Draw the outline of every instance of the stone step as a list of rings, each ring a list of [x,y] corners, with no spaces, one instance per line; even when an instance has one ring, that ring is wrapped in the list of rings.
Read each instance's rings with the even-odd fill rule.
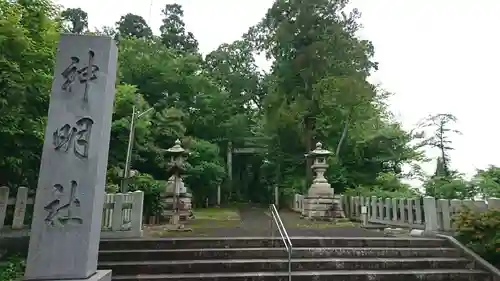
[[[273,240],[267,237],[244,237],[230,238],[226,237],[220,238],[205,238],[193,237],[191,238],[172,238],[150,239],[129,239],[101,240],[100,245],[100,250],[115,250],[160,249],[179,249],[220,248],[254,248],[271,247],[274,241],[275,246],[283,247],[282,240],[277,238]],[[433,238],[386,237],[337,237],[333,238],[327,237],[291,237],[293,247],[407,247],[411,248],[424,247],[446,247],[447,241],[443,239]]]
[[[147,250],[143,249],[135,250],[108,250],[100,251],[99,256],[99,262],[118,261],[155,260],[185,260],[208,259],[234,259],[257,258],[287,258],[288,254],[283,248],[214,248],[210,249],[159,249]],[[293,248],[292,257],[296,258],[347,257],[383,257],[387,258],[394,257],[460,257],[460,252],[454,248],[378,248],[344,247],[332,247],[330,248]]]
[[[393,281],[488,281],[492,281],[490,277],[484,272],[476,270],[459,270],[436,269],[432,270],[402,270],[398,271],[380,270],[361,270],[313,271],[292,272],[292,281],[309,281],[313,280],[318,281]],[[144,275],[117,276],[113,274],[113,280],[118,281],[222,281],[289,281],[288,272],[251,272],[249,273],[215,273],[193,274]]]
[[[200,260],[178,261],[141,261],[119,262],[105,262],[99,263],[99,269],[111,269],[113,274],[120,275],[147,274],[180,274],[187,273],[236,272],[263,272],[288,271],[288,259],[239,259],[237,260]],[[467,268],[470,262],[466,259],[460,258],[316,258],[312,259],[292,259],[292,271],[339,270],[406,270],[429,269],[460,269]]]

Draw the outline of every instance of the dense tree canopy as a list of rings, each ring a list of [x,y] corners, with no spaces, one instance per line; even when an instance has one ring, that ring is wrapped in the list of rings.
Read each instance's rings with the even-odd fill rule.
[[[145,37],[146,38],[152,37],[152,32],[151,28],[147,25],[146,21],[140,16],[134,14],[128,13],[120,18],[120,20],[116,23],[116,27],[118,34],[124,37],[128,37],[141,38]]]
[[[75,8],[70,8],[65,10],[61,14],[63,21],[63,28],[65,32],[80,34],[88,29],[88,14],[80,8],[73,9]]]
[[[450,115],[441,115],[428,119],[424,126],[435,126],[436,134],[429,137],[416,130],[408,132],[393,117],[386,104],[390,94],[366,80],[378,68],[373,56],[375,51],[371,42],[358,37],[360,12],[346,9],[349,0],[320,0],[294,1],[276,0],[268,12],[237,41],[223,44],[205,56],[199,52],[195,34],[186,30],[182,5],[168,4],[163,9],[163,24],[156,34],[139,15],[129,13],[116,20],[116,27],[104,27],[94,33],[113,36],[119,34],[119,68],[110,147],[108,182],[110,190],[118,186],[124,166],[132,111],[145,112],[136,122],[132,167],[140,172],[131,189],[161,188],[167,178],[168,157],[165,152],[178,137],[191,152],[186,179],[187,184],[194,194],[196,204],[215,200],[217,186],[222,185],[224,199],[267,202],[271,197],[271,186],[278,185],[284,195],[304,191],[311,176],[304,154],[320,141],[334,153],[327,176],[338,193],[348,189],[355,192],[385,194],[417,194],[410,186],[402,183],[403,179],[420,174],[417,163],[426,160],[421,149],[428,145],[442,150],[440,173],[424,179],[426,193],[445,198],[474,196],[477,192],[489,196],[498,196],[500,189],[500,168],[494,167],[479,171],[473,181],[467,182],[450,168],[448,124],[456,119]],[[23,184],[35,189],[43,141],[57,40],[60,32],[89,33],[87,12],[80,9],[61,10],[49,0],[15,1],[0,0],[0,155],[0,184],[15,187]],[[259,147],[254,154],[235,154],[232,169],[233,181],[229,183],[225,158],[230,141],[234,147]],[[267,74],[258,68],[254,58],[255,53],[265,53],[273,63]]]

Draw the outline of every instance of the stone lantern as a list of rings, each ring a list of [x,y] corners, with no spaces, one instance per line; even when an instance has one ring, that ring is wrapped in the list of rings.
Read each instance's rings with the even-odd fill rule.
[[[328,182],[324,175],[329,165],[327,163],[327,157],[333,154],[332,152],[323,148],[322,144],[318,142],[314,150],[305,155],[314,159],[311,168],[315,174],[312,184],[308,190],[307,195],[304,199],[304,206],[302,212],[302,216],[311,219],[328,220],[332,220],[335,218],[343,218],[345,217],[343,213],[340,198],[334,195],[334,190]]]
[[[315,174],[315,177],[311,186],[308,191],[308,196],[320,196],[318,195],[328,196],[332,195],[334,192],[324,175],[329,165],[327,163],[327,157],[333,154],[332,152],[327,150],[323,149],[322,144],[318,142],[315,149],[305,156],[313,158],[313,163],[311,168]]]
[[[169,179],[173,180],[173,192],[171,199],[172,205],[168,204],[170,200],[167,198],[166,206],[171,207],[170,223],[176,225],[179,223],[181,210],[182,207],[180,203],[181,192],[185,193],[184,184],[181,177],[185,170],[184,163],[188,154],[190,154],[181,146],[181,142],[178,138],[175,142],[174,146],[168,149],[167,152],[170,156],[169,174],[173,176]],[[168,183],[166,188],[167,190],[168,188]],[[166,190],[165,194],[169,192]],[[166,194],[167,197],[170,194]]]
[[[183,171],[184,162],[188,153],[181,145],[181,140],[177,139],[174,144],[174,146],[168,149],[167,152],[170,156],[171,157],[170,159],[171,169],[181,170]]]

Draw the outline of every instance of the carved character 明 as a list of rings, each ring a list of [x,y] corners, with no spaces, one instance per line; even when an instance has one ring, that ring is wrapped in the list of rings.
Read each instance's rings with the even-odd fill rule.
[[[83,159],[88,158],[89,147],[90,143],[91,132],[92,126],[95,122],[89,117],[83,117],[76,121],[74,126],[67,124],[64,125],[58,129],[53,133],[53,143],[55,150],[67,152],[72,144],[73,147],[73,151],[77,157]]]

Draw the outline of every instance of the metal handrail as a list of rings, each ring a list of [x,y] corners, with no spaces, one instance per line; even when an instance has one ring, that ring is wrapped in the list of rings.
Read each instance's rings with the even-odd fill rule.
[[[269,207],[272,219],[271,224],[272,245],[274,246],[274,225],[275,223],[280,234],[286,250],[288,253],[288,271],[289,281],[291,281],[291,273],[292,269],[291,262],[293,247],[289,236],[286,230],[275,205],[271,203],[270,207]]]

